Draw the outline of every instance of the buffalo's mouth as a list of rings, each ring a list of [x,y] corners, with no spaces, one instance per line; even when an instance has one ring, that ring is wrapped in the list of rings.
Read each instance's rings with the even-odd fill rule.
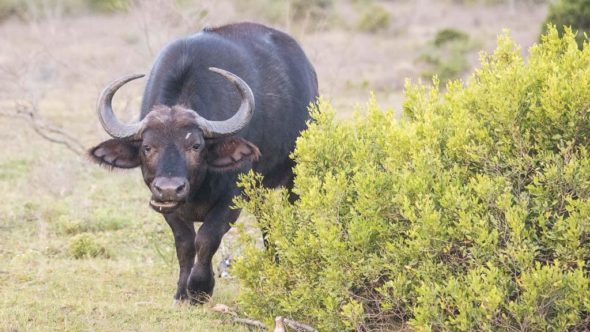
[[[181,203],[180,201],[159,201],[153,198],[150,201],[150,205],[156,212],[163,213],[169,213],[175,210]]]

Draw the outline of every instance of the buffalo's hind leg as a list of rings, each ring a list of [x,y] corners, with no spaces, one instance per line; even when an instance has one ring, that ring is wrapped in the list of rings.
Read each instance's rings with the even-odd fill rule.
[[[192,304],[201,304],[207,302],[213,292],[215,284],[214,274],[212,266],[212,259],[220,244],[223,236],[230,228],[230,224],[235,222],[241,211],[228,208],[231,200],[226,204],[221,204],[212,209],[199,229],[195,239],[195,244],[197,252],[197,260],[194,265],[188,281],[188,291]]]
[[[177,256],[179,264],[179,277],[177,285],[177,290],[174,296],[175,303],[188,300],[189,298],[187,291],[187,284],[195,258],[196,253],[195,244],[195,232],[193,224],[185,222],[173,214],[168,214],[164,216],[172,231],[174,236]]]

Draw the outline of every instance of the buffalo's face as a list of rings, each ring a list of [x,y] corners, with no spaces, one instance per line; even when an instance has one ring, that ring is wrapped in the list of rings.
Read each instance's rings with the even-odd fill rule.
[[[99,101],[99,108],[103,105],[104,109],[99,109],[101,123],[112,136],[120,136],[103,142],[89,151],[90,157],[98,163],[113,168],[128,168],[141,167],[145,183],[152,193],[149,206],[162,213],[170,213],[184,202],[196,190],[207,171],[224,172],[236,170],[247,162],[255,161],[260,155],[258,148],[250,142],[232,135],[248,123],[254,106],[252,93],[242,80],[235,83],[243,97],[242,105],[233,117],[225,121],[207,121],[189,108],[181,106],[157,106],[138,124],[126,125],[115,120],[110,104],[110,99],[116,90],[125,80],[115,82],[105,89]],[[126,135],[113,135],[114,134],[127,133]]]
[[[163,212],[173,209],[186,199],[192,187],[196,187],[204,165],[204,154],[205,141],[199,129],[191,127],[163,128],[155,128],[146,129],[142,136],[139,155],[144,180],[152,192],[150,204],[155,210]]]

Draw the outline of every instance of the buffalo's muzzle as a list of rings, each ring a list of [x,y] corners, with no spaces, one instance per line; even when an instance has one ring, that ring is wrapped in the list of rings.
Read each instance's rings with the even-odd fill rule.
[[[154,179],[150,186],[153,196],[150,205],[158,211],[163,212],[163,209],[167,209],[174,208],[187,197],[189,190],[189,184],[187,179],[179,177],[159,177]]]

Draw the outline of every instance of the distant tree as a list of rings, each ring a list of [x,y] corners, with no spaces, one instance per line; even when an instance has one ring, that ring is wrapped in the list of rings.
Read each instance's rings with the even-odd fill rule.
[[[549,12],[543,27],[542,34],[546,33],[548,24],[555,24],[559,32],[559,35],[562,36],[564,31],[564,27],[569,26],[575,31],[577,31],[576,40],[579,48],[582,49],[584,40],[588,39],[585,35],[590,34],[590,0],[559,0],[550,6]]]

